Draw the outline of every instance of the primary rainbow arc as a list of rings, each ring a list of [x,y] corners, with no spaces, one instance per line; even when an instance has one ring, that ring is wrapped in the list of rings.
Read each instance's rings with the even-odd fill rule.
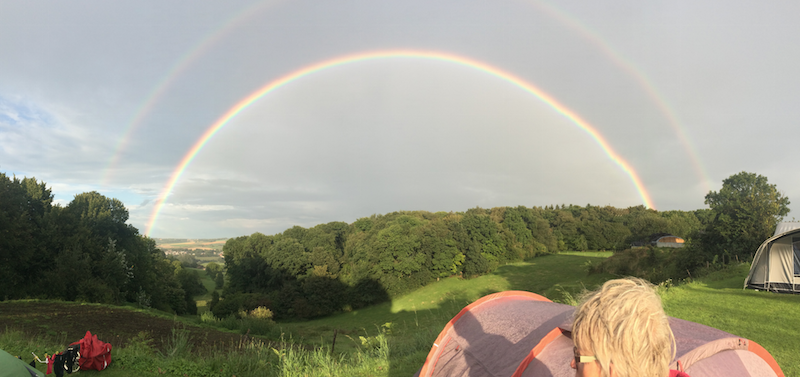
[[[655,208],[649,195],[637,173],[630,164],[619,155],[593,126],[581,118],[577,114],[537,87],[503,70],[469,58],[452,54],[432,51],[404,50],[386,50],[352,54],[323,61],[297,70],[270,82],[241,100],[232,107],[207,129],[180,161],[157,199],[150,217],[145,234],[150,234],[167,199],[183,173],[203,147],[217,132],[242,111],[265,95],[293,81],[314,73],[338,66],[363,61],[394,58],[407,58],[443,61],[469,67],[496,77],[508,82],[534,95],[583,130],[597,143],[610,159],[628,175],[645,205],[650,208]]]

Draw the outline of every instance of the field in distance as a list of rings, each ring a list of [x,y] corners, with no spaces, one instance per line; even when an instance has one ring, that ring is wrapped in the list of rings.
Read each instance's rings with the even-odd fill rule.
[[[157,244],[157,247],[163,250],[174,249],[203,250],[214,250],[221,251],[228,238],[204,239],[187,239],[165,238],[154,238]]]

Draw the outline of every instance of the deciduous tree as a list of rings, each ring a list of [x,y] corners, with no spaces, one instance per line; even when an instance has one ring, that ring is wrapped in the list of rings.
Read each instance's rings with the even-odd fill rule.
[[[725,179],[719,192],[711,191],[705,196],[705,202],[711,208],[711,216],[710,221],[702,238],[702,243],[705,251],[727,258],[736,257],[747,260],[751,258],[760,244],[766,239],[771,236],[778,222],[789,213],[790,200],[777,189],[776,185],[768,183],[767,177],[753,173],[745,172],[740,172]]]

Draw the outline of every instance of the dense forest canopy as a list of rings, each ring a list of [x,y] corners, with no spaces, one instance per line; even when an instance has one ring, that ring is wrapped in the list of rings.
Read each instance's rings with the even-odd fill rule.
[[[180,314],[197,312],[192,296],[197,294],[199,278],[195,270],[184,270],[179,262],[167,259],[152,239],[140,235],[136,228],[127,223],[129,213],[121,201],[105,197],[95,191],[79,194],[65,207],[53,204],[53,194],[46,184],[33,178],[20,179],[0,173],[0,276],[0,299],[41,298],[107,303],[133,302]]]
[[[621,250],[636,242],[648,241],[651,235],[664,232],[687,238],[701,229],[703,225],[695,212],[675,211],[660,212],[639,206],[622,209],[612,207],[559,205],[544,207],[501,207],[489,209],[474,208],[462,213],[404,211],[361,218],[352,223],[333,222],[309,228],[293,227],[280,234],[268,236],[260,233],[229,239],[223,248],[229,283],[225,288],[224,299],[213,310],[218,317],[235,313],[241,306],[266,305],[280,318],[300,318],[324,315],[349,307],[355,308],[415,289],[439,278],[456,275],[470,277],[486,274],[503,264],[566,250]]]

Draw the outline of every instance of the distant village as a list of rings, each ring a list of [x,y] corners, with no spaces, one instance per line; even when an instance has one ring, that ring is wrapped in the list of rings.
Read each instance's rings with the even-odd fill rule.
[[[197,262],[216,260],[222,260],[223,256],[222,247],[227,239],[160,239],[156,238],[157,247],[164,252],[166,256],[181,259],[185,259],[180,257],[193,257],[201,260]]]

